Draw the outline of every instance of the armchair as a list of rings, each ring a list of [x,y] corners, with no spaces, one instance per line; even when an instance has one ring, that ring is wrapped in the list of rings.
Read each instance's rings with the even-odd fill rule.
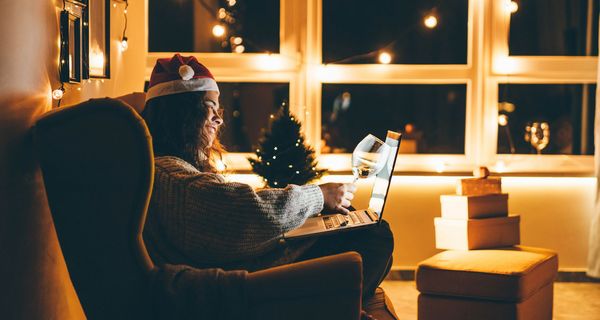
[[[34,143],[42,172],[47,196],[59,241],[71,279],[87,317],[91,319],[156,319],[154,308],[161,301],[153,301],[148,278],[157,268],[150,259],[142,239],[142,232],[153,185],[154,167],[151,138],[143,120],[130,106],[117,99],[95,99],[73,106],[53,110],[38,120],[32,131]],[[362,266],[358,253],[347,253],[251,273],[246,277],[246,294],[248,298],[248,319],[359,319],[361,306]]]

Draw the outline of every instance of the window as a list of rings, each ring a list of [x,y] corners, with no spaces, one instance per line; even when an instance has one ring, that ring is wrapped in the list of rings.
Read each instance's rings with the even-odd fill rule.
[[[289,85],[286,83],[226,83],[219,83],[221,107],[224,109],[224,129],[221,135],[221,140],[229,152],[251,152],[253,146],[257,145],[263,129],[268,127],[269,119],[270,115],[276,113],[283,102],[289,100]]]
[[[400,153],[464,154],[464,140],[466,85],[366,85],[344,84],[325,84],[323,88],[322,123],[322,153],[351,153],[357,143],[365,136],[370,133],[384,138],[388,129],[404,133]]]
[[[230,168],[248,170],[247,157],[262,128],[267,126],[269,114],[286,98],[300,121],[306,138],[319,154],[319,163],[334,171],[350,171],[350,150],[368,132],[383,138],[387,129],[399,130],[404,134],[397,171],[471,172],[474,165],[485,165],[498,172],[552,172],[590,174],[593,170],[593,142],[592,135],[598,60],[598,0],[456,0],[450,1],[428,0],[393,1],[323,0],[207,0],[163,2],[149,0],[149,52],[147,62],[148,75],[157,58],[169,56],[175,52],[191,52],[210,68],[220,85],[228,124],[222,138],[235,160]],[[540,155],[525,138],[525,127],[534,123],[548,122],[550,138]],[[227,36],[215,36],[211,30],[218,23],[226,27]],[[236,36],[242,38],[245,54],[236,54]],[[508,126],[499,126],[505,115]]]
[[[523,0],[518,3],[518,10],[511,15],[509,45],[510,55],[539,56],[581,56],[598,55],[598,15],[599,9],[598,0]]]
[[[501,84],[499,90],[501,98],[499,104],[498,153],[505,153],[530,154],[540,152],[540,154],[560,154],[593,155],[593,116],[595,112],[595,99],[596,85],[566,84]]]
[[[279,52],[279,0],[255,0],[251,1],[219,0],[171,1],[149,0],[149,52],[234,52],[238,53],[259,52]]]
[[[368,63],[378,63],[379,53],[385,51],[391,55],[391,63],[402,64],[465,64],[467,60],[467,26],[468,0],[441,1],[433,0],[411,1],[383,0],[367,3],[361,0],[338,1],[334,0],[323,0],[323,62],[351,64]],[[429,27],[424,24],[429,17]]]

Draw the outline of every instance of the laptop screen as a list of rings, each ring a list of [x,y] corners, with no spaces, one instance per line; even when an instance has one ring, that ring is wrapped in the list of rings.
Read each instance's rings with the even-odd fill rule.
[[[371,196],[369,203],[369,208],[373,210],[377,215],[381,219],[386,199],[388,193],[392,178],[401,138],[401,134],[393,131],[388,131],[385,143],[391,147],[387,162],[380,172],[376,175]]]

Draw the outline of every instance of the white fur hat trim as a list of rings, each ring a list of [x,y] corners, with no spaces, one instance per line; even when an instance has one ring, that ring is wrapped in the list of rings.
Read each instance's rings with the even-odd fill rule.
[[[169,95],[186,92],[203,91],[215,91],[219,92],[217,84],[215,80],[211,78],[196,78],[188,80],[175,80],[161,83],[155,85],[148,89],[146,96],[146,101],[156,97]]]
[[[179,75],[181,76],[182,80],[188,80],[192,79],[195,73],[194,72],[193,68],[188,65],[181,65],[178,70]]]

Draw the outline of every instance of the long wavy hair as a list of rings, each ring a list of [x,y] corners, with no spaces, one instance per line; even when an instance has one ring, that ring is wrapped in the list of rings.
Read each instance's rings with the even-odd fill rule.
[[[145,120],[151,134],[154,152],[155,156],[173,156],[181,158],[203,172],[216,172],[215,161],[221,158],[224,150],[218,139],[219,131],[211,146],[208,145],[209,140],[203,129],[207,118],[207,107],[204,103],[205,92],[189,92],[157,97],[148,101],[141,115]]]

